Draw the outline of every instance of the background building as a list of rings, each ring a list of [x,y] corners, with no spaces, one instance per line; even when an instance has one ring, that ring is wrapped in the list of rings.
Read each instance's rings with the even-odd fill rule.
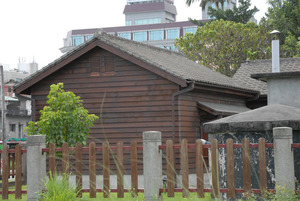
[[[176,22],[177,11],[173,0],[127,0],[127,4],[124,9],[125,21],[125,26],[102,28],[102,30],[110,34],[125,38],[130,40],[134,40],[158,47],[175,50],[174,41],[177,38],[184,36],[185,33],[195,33],[197,29],[196,25],[188,21]],[[64,53],[69,51],[93,37],[98,28],[94,28],[90,29],[81,29],[69,31],[66,38],[64,38],[64,47],[60,48],[60,52]]]
[[[208,8],[211,7],[215,9],[217,8],[216,3],[214,2],[208,2],[206,5],[204,10],[202,10],[202,19],[211,19],[211,16],[208,15]],[[236,0],[227,0],[229,1],[225,1],[224,4],[224,10],[229,9],[233,9],[237,4],[236,5]],[[221,8],[221,4],[219,2],[219,8]]]

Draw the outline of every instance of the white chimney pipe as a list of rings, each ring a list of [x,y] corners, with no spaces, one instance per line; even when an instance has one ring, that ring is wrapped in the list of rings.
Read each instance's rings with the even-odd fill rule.
[[[279,44],[279,40],[277,36],[276,39],[274,40],[272,40],[272,72],[280,72],[280,59]],[[275,30],[270,33],[275,35],[278,36],[280,32],[276,30]]]

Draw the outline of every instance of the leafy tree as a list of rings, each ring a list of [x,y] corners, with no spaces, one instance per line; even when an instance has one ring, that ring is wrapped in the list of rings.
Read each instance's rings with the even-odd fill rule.
[[[211,7],[208,8],[208,14],[212,17],[218,20],[223,19],[228,21],[232,21],[240,23],[247,23],[253,17],[255,13],[259,11],[257,8],[257,7],[250,9],[251,4],[250,0],[239,0],[239,5],[238,7],[234,6],[234,7],[231,11],[231,9],[222,10],[224,9],[217,8],[215,9]]]
[[[59,83],[50,86],[50,91],[47,97],[47,102],[48,106],[46,106],[40,111],[41,115],[40,120],[35,122],[32,121],[28,123],[28,127],[26,127],[29,135],[46,135],[46,140],[47,144],[51,143],[55,143],[57,146],[61,146],[65,142],[69,143],[70,146],[75,146],[76,143],[79,142],[86,144],[86,139],[89,134],[90,130],[89,128],[93,126],[94,121],[100,117],[93,114],[89,114],[87,110],[83,108],[82,100],[72,92],[68,91],[69,92],[64,91],[63,87],[63,83]]]
[[[259,26],[249,22],[247,24],[237,23],[231,21],[217,20],[198,28],[197,32],[194,34],[187,34],[183,37],[176,40],[176,45],[180,51],[187,55],[191,59],[200,63],[208,67],[216,70],[228,76],[232,76],[240,66],[242,62],[245,62],[247,58],[254,59],[264,59],[270,57],[270,43],[271,37],[264,26]]]
[[[190,0],[186,0],[186,5],[190,6],[190,5],[196,1],[200,1],[200,5],[198,6],[202,7],[202,10],[204,10],[206,5],[207,5],[207,3],[211,2],[216,4],[216,5],[219,9],[219,5],[220,3],[223,10],[224,6],[224,3],[227,1],[228,3],[228,0]]]
[[[269,0],[268,2],[270,6],[266,14],[266,18],[262,19],[260,23],[267,27],[271,31],[275,29],[280,31],[281,57],[291,57],[296,56],[300,54],[299,49],[297,51],[296,45],[299,41],[300,37],[300,0],[286,0],[282,2],[281,0]]]

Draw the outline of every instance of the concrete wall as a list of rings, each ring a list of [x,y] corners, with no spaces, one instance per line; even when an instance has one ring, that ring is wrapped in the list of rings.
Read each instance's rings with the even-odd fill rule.
[[[268,79],[268,105],[271,104],[281,104],[290,106],[300,108],[300,78],[290,78],[286,77],[288,78],[284,78],[276,79],[277,78]]]

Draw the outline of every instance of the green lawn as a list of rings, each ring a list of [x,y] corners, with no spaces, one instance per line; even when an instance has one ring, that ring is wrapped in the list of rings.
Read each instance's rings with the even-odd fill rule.
[[[143,201],[143,193],[139,193],[139,196],[136,198],[132,198],[130,194],[129,193],[125,193],[125,198],[117,198],[117,193],[111,193],[111,194],[110,198],[103,198],[103,193],[97,193],[97,197],[95,198],[89,198],[89,194],[88,193],[84,193],[82,198],[78,198],[78,201],[87,201],[91,200],[91,201],[95,200],[99,200],[116,201],[122,200],[123,201]],[[190,197],[188,198],[182,198],[182,194],[180,193],[175,193],[175,197],[173,198],[169,198],[168,199],[167,194],[163,194],[163,200],[178,201],[185,200],[194,201],[198,200],[205,201],[211,201],[210,194],[208,193],[206,194],[206,198],[201,198],[203,199],[197,198],[197,193],[190,193]],[[27,199],[27,195],[23,195],[21,200],[19,199],[17,200],[13,198],[16,196],[12,195],[9,195],[9,201],[26,201]],[[0,200],[2,200],[2,196],[1,195]]]

